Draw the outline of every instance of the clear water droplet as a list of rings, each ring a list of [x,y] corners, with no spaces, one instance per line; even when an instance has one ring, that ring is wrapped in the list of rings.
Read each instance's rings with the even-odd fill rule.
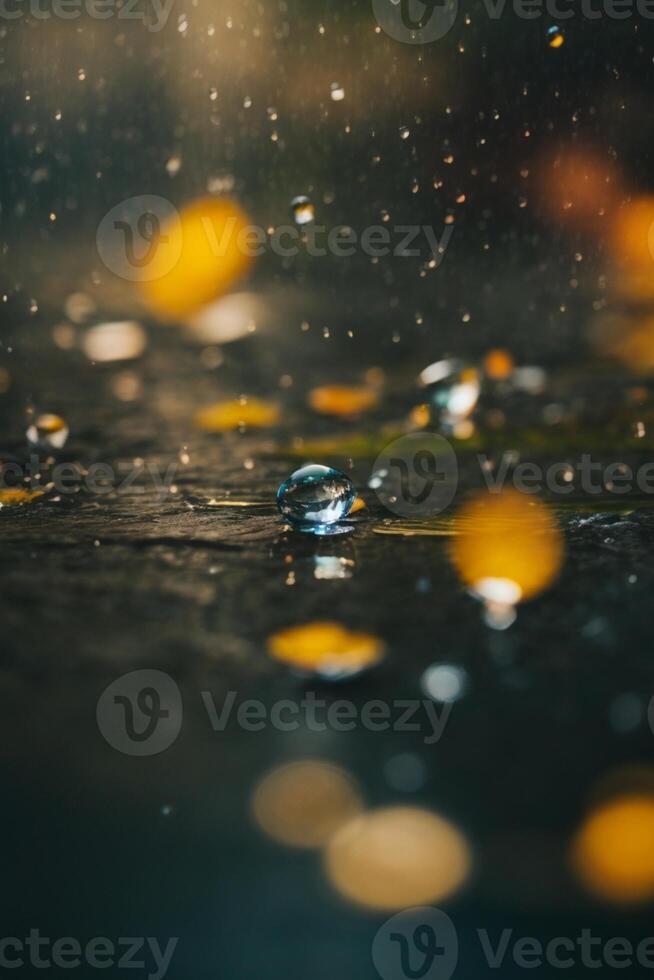
[[[466,419],[474,410],[479,399],[481,387],[479,371],[476,367],[464,364],[456,359],[440,361],[428,366],[421,374],[419,380],[427,389],[427,402],[432,422],[447,430],[453,430],[461,420]]]
[[[399,132],[401,139],[405,140],[409,137],[410,133],[410,129],[406,126],[401,126]]]
[[[339,526],[338,522],[348,515],[356,497],[356,491],[349,477],[337,469],[317,464],[309,464],[294,472],[280,487],[277,496],[277,503],[280,514],[298,530],[318,535],[342,533],[350,530],[350,526]]]

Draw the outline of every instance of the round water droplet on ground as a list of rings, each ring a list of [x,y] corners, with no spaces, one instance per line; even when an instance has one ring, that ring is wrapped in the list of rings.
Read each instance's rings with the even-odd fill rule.
[[[338,522],[348,515],[356,496],[356,491],[349,477],[337,469],[317,464],[309,464],[293,473],[279,488],[277,496],[277,503],[280,514],[298,530],[319,535],[342,533],[350,529],[348,526],[339,526]]]

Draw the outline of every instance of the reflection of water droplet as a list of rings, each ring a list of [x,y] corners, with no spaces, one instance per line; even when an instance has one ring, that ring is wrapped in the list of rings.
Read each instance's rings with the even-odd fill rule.
[[[337,82],[333,82],[331,85],[331,99],[334,101],[342,101],[345,97],[345,91],[343,87]]]
[[[402,126],[399,131],[401,139],[405,140],[409,137],[410,133],[410,129],[406,126]]]
[[[30,447],[44,449],[59,449],[63,447],[68,439],[69,429],[66,423],[60,416],[53,414],[43,414],[38,416],[28,428],[26,434],[27,441]]]
[[[309,198],[305,196],[297,196],[291,202],[291,212],[295,222],[299,225],[305,225],[315,220],[315,207]]]
[[[562,29],[556,25],[552,25],[547,32],[547,38],[549,46],[554,49],[557,49],[563,46],[565,39]]]
[[[315,464],[310,464],[296,471],[280,486],[277,496],[277,503],[280,513],[298,530],[319,535],[342,532],[345,528],[334,526],[349,513],[357,493],[350,479],[342,472],[333,468]]]
[[[180,157],[175,155],[175,156],[170,157],[166,163],[166,170],[169,176],[174,176],[181,170],[182,161]]]

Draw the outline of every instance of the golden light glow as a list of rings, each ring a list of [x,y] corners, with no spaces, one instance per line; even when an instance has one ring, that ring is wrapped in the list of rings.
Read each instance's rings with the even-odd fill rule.
[[[247,401],[237,400],[216,403],[197,412],[195,416],[195,423],[201,429],[208,432],[224,432],[245,427],[250,428],[263,428],[273,426],[279,421],[280,415],[279,406],[275,403],[267,402],[256,399],[248,399]]]
[[[349,511],[349,515],[360,512],[366,509],[366,503],[361,497],[357,496],[355,499],[353,504]]]
[[[360,905],[379,910],[394,910],[443,900],[461,887],[469,875],[472,861],[468,843],[458,829],[448,821],[426,810],[412,807],[389,807],[359,815],[343,826],[330,841],[325,853],[325,868],[330,882],[346,898]]]
[[[375,665],[384,657],[384,644],[377,636],[363,632],[351,631],[337,622],[317,621],[288,628],[274,634],[268,639],[268,650],[271,657],[295,669],[328,677],[349,676]]]
[[[654,294],[654,195],[640,197],[622,204],[615,217],[610,244],[613,257],[619,269],[616,286],[619,292],[633,299],[651,299]]]
[[[454,521],[454,536],[450,551],[453,563],[462,581],[486,600],[489,584],[502,587],[502,594],[506,595],[512,590],[513,599],[529,599],[546,589],[556,577],[563,561],[564,549],[562,535],[550,511],[542,502],[512,490],[499,493],[487,493],[476,498],[462,507]]]
[[[643,794],[626,795],[600,805],[588,817],[574,840],[572,848],[572,862],[577,874],[586,888],[601,898],[618,903],[636,903],[654,898],[654,794]]]
[[[613,228],[612,249],[616,260],[636,269],[642,269],[654,273],[654,261],[651,246],[654,242],[654,196],[643,196],[624,204],[617,213]]]
[[[38,498],[45,495],[46,491],[42,489],[38,490],[30,490],[19,488],[5,488],[0,490],[0,507],[5,506],[14,506],[29,503]]]
[[[495,380],[500,380],[508,378],[511,374],[514,368],[514,363],[512,355],[506,350],[502,349],[492,349],[486,355],[484,359],[484,370],[487,376]]]
[[[223,294],[248,271],[252,263],[248,250],[251,244],[247,241],[248,217],[236,203],[226,198],[205,197],[194,202],[180,211],[179,218],[163,225],[155,249],[142,271],[141,290],[144,302],[157,317],[165,321],[177,320],[194,313]]]
[[[602,229],[607,216],[616,208],[620,191],[620,179],[613,162],[591,149],[574,149],[563,145],[555,154],[544,158],[537,171],[537,188],[543,216],[557,224],[564,221],[571,226],[595,232]]]
[[[273,770],[259,783],[252,797],[251,806],[254,819],[263,831],[278,842],[289,846],[303,848],[318,848],[325,844],[338,828],[361,811],[362,806],[357,787],[347,773],[336,767],[314,760],[295,763]]]
[[[379,404],[380,396],[378,391],[369,387],[357,386],[332,385],[314,388],[309,394],[308,401],[311,408],[315,411],[322,414],[344,417],[354,416],[373,409]]]
[[[431,423],[431,412],[429,406],[426,404],[422,404],[414,407],[411,412],[409,417],[410,423],[418,428],[425,428]]]

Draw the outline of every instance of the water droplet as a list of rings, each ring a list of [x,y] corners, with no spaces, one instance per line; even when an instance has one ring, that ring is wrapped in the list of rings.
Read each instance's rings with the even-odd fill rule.
[[[299,225],[305,225],[315,220],[315,207],[309,198],[305,196],[297,196],[291,202],[291,211],[294,221]]]
[[[337,469],[317,464],[309,464],[296,471],[280,486],[277,496],[277,504],[280,512],[297,530],[318,535],[341,533],[350,530],[349,526],[338,526],[337,522],[347,516],[356,498],[356,491],[349,477]]]
[[[53,414],[43,414],[38,416],[27,429],[26,436],[28,444],[31,448],[48,449],[61,449],[68,439],[69,429],[66,423],[60,416]]]
[[[345,97],[345,91],[343,87],[337,82],[333,82],[331,85],[331,99],[334,101],[342,101]]]
[[[557,49],[563,46],[565,39],[562,29],[556,25],[552,25],[547,32],[547,38],[549,46],[554,49]]]
[[[401,139],[405,140],[409,137],[410,133],[410,129],[406,126],[402,126],[399,131]]]
[[[476,368],[455,360],[443,360],[428,366],[421,374],[419,379],[421,384],[427,387],[427,398],[431,419],[445,429],[450,430],[472,413],[476,406],[480,395],[480,374]]]

